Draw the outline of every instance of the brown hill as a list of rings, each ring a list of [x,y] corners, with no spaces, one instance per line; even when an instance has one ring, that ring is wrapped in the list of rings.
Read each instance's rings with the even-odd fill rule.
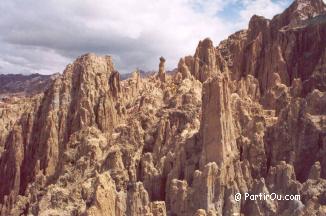
[[[40,93],[45,91],[46,88],[50,85],[57,75],[47,75],[33,74],[29,75],[13,74],[0,74],[0,95],[9,95],[14,94],[18,95],[29,96]]]

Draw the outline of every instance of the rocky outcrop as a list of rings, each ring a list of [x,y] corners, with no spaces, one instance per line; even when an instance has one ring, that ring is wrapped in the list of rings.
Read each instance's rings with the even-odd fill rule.
[[[179,71],[182,77],[182,79],[190,78],[191,77],[191,73],[190,70],[187,65],[186,62],[185,58],[181,58],[178,64],[178,73]]]
[[[165,59],[161,57],[158,73],[143,78],[137,69],[128,79],[121,80],[118,72],[114,69],[111,57],[87,54],[80,57],[55,79],[45,92],[31,97],[10,97],[0,105],[0,215],[117,215],[173,216],[262,215],[325,215],[326,171],[326,131],[325,38],[324,6],[321,1],[297,0],[283,13],[270,20],[257,16],[252,17],[248,30],[239,31],[215,47],[209,38],[200,42],[194,55],[181,58],[174,74],[165,73],[164,65]],[[243,199],[246,193],[252,195],[300,195],[300,200],[264,199]],[[242,201],[235,200],[235,195],[241,193]]]
[[[316,161],[324,162],[324,158],[325,152],[324,148],[325,144],[325,130],[323,125],[324,112],[309,113],[308,111],[313,104],[306,101],[306,99],[298,98],[291,100],[289,104],[282,110],[278,118],[278,122],[267,130],[266,145],[269,157],[270,157],[268,163],[273,164],[277,161],[281,160],[285,160],[289,163],[293,164],[294,166],[297,177],[300,181],[305,181],[309,175],[309,170]],[[325,171],[323,170],[322,174],[325,175]],[[321,99],[318,103],[322,103]],[[283,128],[287,128],[286,132]],[[283,143],[287,143],[286,147]]]
[[[219,51],[213,46],[213,42],[208,38],[207,38],[202,41],[200,41],[198,45],[194,56],[193,57],[189,56],[185,58],[185,60],[181,59],[181,64],[180,66],[182,65],[184,60],[187,67],[190,71],[190,72],[194,77],[202,82],[206,81],[209,77],[222,71],[225,71],[225,63]],[[181,67],[180,68],[180,71],[184,71],[181,68]]]
[[[95,125],[102,130],[110,133],[113,128],[113,124],[117,123],[116,113],[113,100],[109,95],[111,94],[108,78],[113,71],[112,63],[110,57],[97,57],[91,54],[80,57],[73,65],[69,65],[62,76],[56,79],[50,88],[45,92],[43,97],[35,106],[39,106],[29,113],[24,114],[18,121],[6,141],[8,143],[0,160],[1,176],[8,176],[8,179],[2,179],[0,198],[3,202],[5,196],[14,196],[6,199],[10,200],[14,199],[15,195],[9,195],[10,191],[16,191],[16,195],[24,193],[29,183],[34,181],[36,173],[41,172],[48,177],[48,181],[50,182],[58,177],[63,165],[60,159],[63,155],[70,137],[75,132],[85,127]],[[12,167],[12,162],[18,163],[15,171],[10,171],[4,167]],[[20,139],[20,146],[15,146],[11,143],[16,143],[15,139]],[[17,152],[22,152],[13,158],[11,155]],[[15,179],[9,177],[15,175]]]
[[[231,102],[230,81],[227,73],[223,73],[211,78],[205,82],[203,86],[202,111],[201,132],[203,148],[203,164],[210,162],[215,162],[219,165],[228,160],[232,159],[237,152],[232,113],[231,106]]]
[[[260,83],[261,92],[265,92],[270,89],[273,82],[271,78],[274,72],[279,74],[282,83],[290,86],[295,78],[300,78],[305,84],[308,92],[310,82],[323,82],[325,73],[320,72],[319,62],[324,62],[325,40],[324,42],[325,28],[325,4],[320,0],[315,1],[305,0],[296,0],[286,11],[270,20],[257,16],[253,16],[250,21],[248,30],[238,32],[221,43],[218,48],[228,63],[228,67],[232,72],[233,78],[238,80],[243,76],[250,74],[256,77]],[[319,81],[316,81],[316,76],[320,77]]]
[[[164,65],[166,60],[162,57],[160,57],[159,69],[158,74],[159,75],[157,75],[159,79],[163,82],[165,82],[166,78],[165,75],[166,77],[165,71],[165,67]]]

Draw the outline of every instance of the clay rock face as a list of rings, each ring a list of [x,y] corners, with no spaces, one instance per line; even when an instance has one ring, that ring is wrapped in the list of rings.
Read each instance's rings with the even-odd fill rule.
[[[324,5],[319,1],[297,0],[283,13],[269,20],[259,16],[251,17],[248,30],[239,31],[215,47],[209,38],[200,42],[194,55],[181,58],[175,75],[165,74],[164,59],[160,58],[159,73],[142,78],[138,69],[127,79],[121,80],[109,56],[99,57],[91,53],[81,56],[53,81],[46,91],[30,98],[12,97],[1,102],[0,111],[0,215],[60,215],[165,216],[272,215],[326,215],[326,145],[325,24]],[[300,200],[244,200],[245,192],[254,195],[274,193],[278,195],[300,195]],[[239,192],[244,198],[237,203],[234,196]]]
[[[311,104],[302,99],[293,99],[287,107],[283,109],[276,124],[268,129],[268,133],[265,138],[268,151],[269,151],[271,156],[269,160],[271,164],[278,160],[285,160],[289,163],[293,163],[298,179],[305,180],[308,178],[310,168],[316,160],[324,161],[323,156],[325,153],[323,147],[325,144],[325,140],[324,127],[319,124],[323,122],[323,119],[325,115],[321,113],[317,113],[311,114],[306,111]],[[282,130],[284,127],[288,129],[286,131]],[[286,147],[283,143],[287,143]],[[294,134],[298,134],[295,137]]]
[[[235,141],[233,120],[231,106],[231,102],[230,81],[227,74],[219,74],[216,76],[211,78],[204,83],[203,87],[202,112],[201,130],[203,149],[204,147],[203,156],[203,163],[205,164],[209,162],[215,162],[219,165],[226,160],[231,159],[236,152],[236,145]]]
[[[282,14],[277,16],[275,19],[275,24],[280,27],[282,27],[288,25],[294,25],[300,22],[300,21],[315,17],[321,14],[325,13],[326,8],[325,5],[322,0],[317,0],[313,1],[309,0],[295,0],[291,6],[285,10]]]
[[[1,184],[1,201],[7,193],[8,185],[14,185],[14,190],[24,193],[28,184],[35,178],[35,174],[42,171],[46,176],[56,178],[61,169],[62,165],[60,161],[65,148],[71,134],[86,126],[90,126],[95,125],[102,130],[109,132],[116,121],[116,115],[114,106],[109,84],[108,79],[113,71],[113,67],[110,57],[100,57],[90,54],[78,58],[73,64],[68,66],[63,75],[55,80],[50,88],[45,92],[43,97],[39,103],[38,108],[31,112],[24,115],[13,130],[12,134],[17,133],[12,139],[18,136],[23,141],[18,149],[13,148],[14,143],[20,143],[15,141],[10,141],[7,138],[8,146],[5,153],[1,158],[1,175],[6,176],[10,175],[8,170],[3,167],[8,167],[12,158],[11,154],[24,150],[20,156],[21,160],[15,160],[19,165],[19,169],[15,172],[17,184],[12,184],[14,179],[8,180]],[[24,127],[22,131],[19,127]],[[15,195],[14,196],[10,199],[14,199]]]
[[[180,72],[182,76],[182,79],[190,78],[191,77],[191,73],[190,70],[187,65],[186,62],[185,58],[181,58],[178,64],[178,72]]]
[[[106,173],[100,176],[99,176],[95,184],[95,188],[96,188],[94,205],[90,207],[87,211],[87,215],[91,216],[102,215],[116,215],[116,193],[115,189],[114,184],[110,178],[109,174]]]
[[[189,56],[185,57],[186,58],[179,61],[181,61],[180,66],[184,63],[190,71],[190,72],[194,77],[202,82],[206,81],[209,77],[220,72],[225,70],[225,64],[223,59],[219,51],[213,46],[213,42],[208,38],[207,38],[202,41],[200,41],[197,47],[195,55],[193,57]],[[180,72],[184,71],[185,70],[180,67]]]
[[[220,44],[218,48],[228,63],[230,69],[233,73],[233,78],[238,79],[242,76],[250,74],[258,78],[262,92],[266,92],[271,86],[271,82],[270,78],[273,73],[278,73],[281,79],[281,82],[290,86],[295,78],[299,78],[304,82],[313,82],[315,76],[319,76],[323,80],[324,75],[316,67],[320,62],[324,62],[324,53],[325,45],[323,40],[325,32],[325,22],[323,22],[325,14],[325,4],[320,0],[316,1],[304,0],[301,1],[297,0],[283,13],[276,16],[271,20],[266,19],[262,17],[254,16],[250,21],[248,30],[239,32],[231,36]]]

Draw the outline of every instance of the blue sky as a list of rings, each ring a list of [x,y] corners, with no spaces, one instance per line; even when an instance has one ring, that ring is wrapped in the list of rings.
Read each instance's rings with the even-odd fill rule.
[[[48,74],[58,72],[62,72],[67,64],[72,62],[76,57],[88,52],[93,52],[101,55],[108,54],[113,57],[116,68],[123,73],[130,72],[136,68],[147,70],[157,69],[159,55],[167,59],[166,63],[169,70],[176,67],[179,58],[194,53],[199,40],[209,37],[213,40],[215,45],[232,33],[246,27],[251,16],[255,14],[270,18],[284,10],[292,2],[288,0],[175,0],[168,1],[164,0],[82,0],[23,0],[0,0],[0,73],[39,73]]]
[[[217,15],[226,20],[231,20],[235,18],[237,19],[241,18],[239,16],[239,11],[243,9],[244,9],[244,4],[241,2],[233,2],[229,4],[223,9],[223,10],[217,13]]]
[[[240,11],[245,9],[246,7],[246,3],[248,2],[242,1],[236,1],[229,3],[223,10],[217,13],[217,16],[219,16],[224,19],[229,20],[235,19],[236,20],[240,19],[239,12]],[[288,7],[291,3],[293,1],[287,0],[277,0],[270,1],[277,5],[281,5],[282,8],[284,8]],[[262,13],[261,15],[263,15]]]

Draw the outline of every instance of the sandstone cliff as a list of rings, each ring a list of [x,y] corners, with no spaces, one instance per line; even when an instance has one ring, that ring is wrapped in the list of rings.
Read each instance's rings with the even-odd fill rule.
[[[143,78],[137,70],[130,78],[122,81],[109,56],[100,57],[93,54],[82,55],[64,70],[43,93],[27,98],[4,101],[0,107],[0,215],[108,215],[171,216],[264,215],[326,215],[326,23],[325,6],[321,0],[296,0],[286,11],[270,20],[256,16],[251,19],[248,30],[237,32],[215,47],[210,39],[205,39],[199,43],[194,55],[181,58],[175,74],[165,73],[165,59],[161,56],[157,74]],[[301,195],[301,200],[242,200],[238,203],[234,198],[236,193],[294,195]]]

